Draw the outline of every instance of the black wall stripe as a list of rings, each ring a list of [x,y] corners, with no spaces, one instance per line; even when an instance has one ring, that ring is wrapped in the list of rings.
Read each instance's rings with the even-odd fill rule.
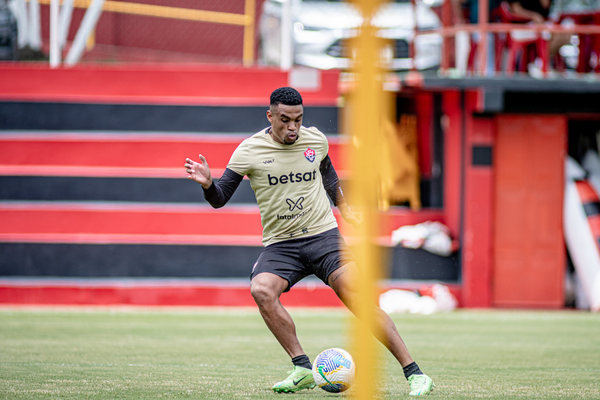
[[[460,279],[460,264],[459,253],[457,252],[448,257],[439,256],[422,249],[410,249],[399,246],[392,248],[383,248],[383,257],[385,265],[387,265],[389,269],[388,275],[389,279],[428,280],[437,280],[449,282],[458,282]]]
[[[0,276],[101,278],[106,277],[221,278],[248,278],[254,264],[263,248],[259,246],[214,246],[119,244],[57,244],[35,243],[0,243]],[[382,248],[388,279],[438,280],[455,283],[459,278],[459,264],[458,253],[448,257],[437,256],[421,249],[394,248]]]
[[[560,91],[548,91],[541,92],[532,91],[514,91],[506,90],[504,96],[504,113],[510,113],[530,114],[539,113],[547,114],[560,113],[600,113],[600,95],[598,92],[586,93],[579,92],[573,83],[569,83],[566,79],[564,84],[573,86],[572,92]],[[590,82],[581,82],[582,85],[588,85],[591,89]],[[550,84],[550,82],[544,82]]]
[[[259,246],[194,246],[176,245],[66,244],[22,243],[0,243],[0,276],[79,277],[91,278],[100,277],[155,277],[234,278],[248,278],[255,262],[263,248]]]
[[[583,204],[584,211],[587,217],[598,215],[600,214],[600,202],[589,202],[591,203],[587,203]]]
[[[31,102],[0,102],[0,129],[9,130],[68,130],[135,131],[185,132],[218,132],[222,133],[243,132],[257,132],[268,125],[266,114],[268,106],[249,106],[245,107],[217,106],[146,105],[116,104],[45,103]],[[327,134],[334,134],[338,132],[338,107],[305,107],[303,126],[315,126]]]
[[[46,176],[42,177],[22,176],[0,176],[0,200],[7,201],[104,201],[137,202],[182,203],[200,203],[207,204],[204,198],[202,189],[200,185],[185,178],[178,179],[162,178],[115,178],[93,177],[58,177]],[[255,196],[248,180],[243,180],[228,204],[245,203],[256,204]]]

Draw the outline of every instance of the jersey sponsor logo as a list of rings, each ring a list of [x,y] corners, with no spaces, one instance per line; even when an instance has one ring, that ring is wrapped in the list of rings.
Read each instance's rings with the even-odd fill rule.
[[[277,219],[280,220],[291,220],[305,216],[307,214],[312,211],[312,207],[301,212],[296,214],[286,215],[285,214],[283,215],[277,214]]]
[[[307,148],[307,149],[304,153],[305,158],[312,163],[314,162],[316,154],[315,151],[310,148]]]
[[[270,164],[275,162],[275,159],[266,159],[268,160],[263,160],[263,164]]]
[[[303,208],[302,202],[304,201],[304,197],[300,197],[295,203],[292,199],[286,199],[286,203],[287,203],[289,207],[289,211],[293,211],[296,208],[298,208],[298,210],[302,210]]]
[[[303,182],[308,182],[316,179],[316,170],[311,171],[313,172],[297,173],[291,172],[286,175],[281,175],[280,177],[268,175],[269,185],[272,186],[276,185],[280,183],[282,184]]]

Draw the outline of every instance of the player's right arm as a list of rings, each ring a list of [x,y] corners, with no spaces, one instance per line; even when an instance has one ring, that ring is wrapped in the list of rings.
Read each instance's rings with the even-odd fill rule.
[[[193,161],[189,158],[186,158],[185,168],[188,175],[188,179],[193,180],[202,185],[204,189],[208,189],[212,185],[213,181],[208,164],[205,158],[201,153],[199,156],[200,162]]]
[[[202,185],[205,199],[215,208],[219,208],[225,205],[229,200],[244,177],[227,168],[217,184],[214,182],[210,173],[210,169],[206,161],[205,157],[199,154],[200,162],[193,161],[187,157],[185,167],[188,174],[188,179],[194,180]]]

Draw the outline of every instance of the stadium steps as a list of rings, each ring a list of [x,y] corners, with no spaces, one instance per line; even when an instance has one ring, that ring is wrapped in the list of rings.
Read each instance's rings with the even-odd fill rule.
[[[223,305],[253,306],[248,289],[250,271],[262,248],[260,216],[249,181],[245,178],[227,207],[215,210],[204,201],[200,186],[187,180],[183,165],[186,157],[197,158],[198,152],[207,156],[214,178],[220,177],[234,149],[248,134],[125,132],[79,132],[3,131],[0,139],[0,304],[64,304]],[[381,244],[386,248],[392,231],[398,227],[442,218],[441,210],[427,210],[417,213],[398,207],[382,215]],[[284,297],[288,305],[311,306],[330,306],[342,306],[336,296],[320,282],[310,281]],[[330,155],[341,177],[347,176],[341,163],[343,140],[338,136],[330,136]],[[224,277],[235,283],[225,287],[216,281]],[[188,282],[187,286],[169,284],[172,279]],[[388,254],[388,263],[392,264],[395,256]],[[339,213],[334,209],[337,220],[343,224]],[[153,283],[148,280],[159,279],[162,283]]]
[[[250,293],[248,280],[188,279],[58,279],[26,279],[20,278],[10,279],[0,279],[0,304],[21,305],[33,304],[38,305],[71,305],[104,306],[122,305],[141,306],[220,306],[257,307]],[[331,290],[319,281],[309,279],[305,282],[299,283],[294,290],[284,294],[281,298],[282,303],[287,306],[318,307],[343,307],[342,303]]]
[[[215,210],[205,202],[200,186],[186,179],[183,165],[186,157],[202,152],[208,159],[214,177],[218,179],[237,145],[248,135],[196,134],[38,132],[4,132],[0,137],[0,228],[0,236],[3,242],[172,244],[245,245],[259,246],[262,229],[254,195],[247,179],[243,181],[228,205],[224,208]],[[389,237],[392,230],[402,225],[441,219],[441,213],[433,209],[416,213],[401,209],[394,209],[383,215],[381,237]],[[330,154],[335,165],[341,165],[343,141],[338,136],[330,138]],[[339,175],[345,178],[346,172],[338,166]]]

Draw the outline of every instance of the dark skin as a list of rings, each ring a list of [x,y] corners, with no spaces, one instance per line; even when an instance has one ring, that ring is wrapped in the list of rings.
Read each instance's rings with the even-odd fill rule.
[[[297,105],[291,106],[289,105],[280,104],[270,106],[266,113],[268,119],[271,124],[269,132],[274,141],[280,144],[291,145],[297,141],[303,117],[303,105]],[[208,189],[212,183],[212,178],[208,164],[204,156],[199,154],[200,163],[187,158],[186,160],[185,167],[188,174],[188,179],[194,180],[202,185],[204,189]],[[359,227],[362,221],[362,215],[354,212],[344,203],[340,202],[337,206],[344,220],[356,228]]]
[[[267,326],[291,358],[305,354],[296,334],[295,325],[291,317],[280,301],[280,296],[288,288],[288,281],[274,274],[265,272],[257,275],[251,280],[251,293]],[[300,128],[302,124],[303,110],[302,105],[291,106],[281,104],[271,107],[267,112],[267,117],[271,125],[269,133],[275,142],[288,145],[294,144],[298,138]],[[352,312],[356,312],[360,300],[356,284],[359,274],[356,263],[352,261],[335,270],[328,278],[328,283],[342,301]],[[378,339],[384,344],[403,367],[413,362],[409,352],[390,317],[373,303],[372,312],[379,327]],[[199,183],[207,190],[213,182],[208,165],[204,156],[200,155],[200,163],[187,158],[185,166],[189,178]],[[360,225],[362,217],[351,211],[345,203],[338,203],[337,207],[345,220],[355,226]]]
[[[526,9],[518,2],[511,3],[511,10],[516,16],[529,19],[536,24],[542,24],[546,23],[546,19],[539,13]],[[549,55],[556,55],[561,47],[569,42],[570,38],[570,33],[553,33],[549,43]],[[540,0],[540,3],[544,9],[550,9],[550,0]]]
[[[298,138],[298,133],[302,124],[303,110],[303,105],[291,106],[281,104],[270,107],[267,113],[267,118],[271,124],[270,134],[277,143],[284,144],[293,144]],[[200,163],[187,158],[186,160],[185,167],[188,174],[188,178],[197,182],[202,185],[204,189],[208,189],[212,184],[212,177],[205,157],[201,154],[199,155]]]
[[[276,105],[272,105],[267,112],[267,118],[271,124],[271,128],[269,132],[275,142],[282,144],[291,145],[298,139],[298,133],[302,124],[303,112],[303,105],[297,105],[291,106],[289,105],[280,104]]]
[[[271,273],[264,272],[257,275],[251,280],[251,293],[267,326],[291,358],[306,354],[297,338],[295,325],[291,317],[280,301],[279,297],[288,287],[288,281]],[[376,305],[372,304],[372,313],[379,328],[377,339],[384,344],[398,361],[402,367],[409,365],[413,360],[395,325],[389,316]],[[356,313],[360,299],[356,285],[359,272],[355,262],[350,262],[335,270],[328,278],[329,285],[351,312]]]

